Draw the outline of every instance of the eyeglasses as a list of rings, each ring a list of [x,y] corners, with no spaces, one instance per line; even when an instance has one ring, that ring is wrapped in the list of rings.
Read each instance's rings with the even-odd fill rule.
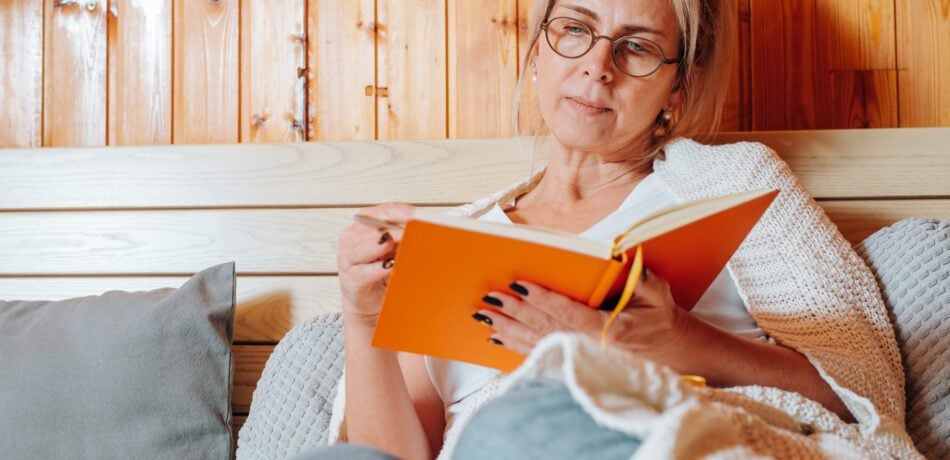
[[[556,53],[566,58],[574,59],[583,56],[593,48],[596,41],[602,38],[609,40],[612,44],[611,54],[614,63],[622,72],[633,77],[645,77],[655,73],[663,64],[678,64],[681,58],[667,59],[661,47],[653,41],[633,35],[621,37],[616,39],[605,35],[595,35],[590,26],[578,20],[567,17],[557,17],[542,23],[540,27],[545,33],[546,40]]]

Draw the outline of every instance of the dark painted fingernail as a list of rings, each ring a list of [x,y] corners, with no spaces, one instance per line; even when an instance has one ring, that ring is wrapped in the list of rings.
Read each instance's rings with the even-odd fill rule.
[[[387,232],[384,232],[379,239],[378,244],[382,245],[383,244],[389,240],[390,236],[391,235]]]
[[[382,265],[384,269],[390,269],[394,266],[394,262],[395,262],[394,258],[390,258],[383,261]]]
[[[649,271],[648,267],[644,266],[643,267],[641,278],[642,281],[646,281]]]
[[[503,307],[503,304],[501,300],[497,298],[487,295],[485,295],[482,299],[482,301],[490,305],[501,308]]]
[[[491,326],[493,325],[491,318],[477,312],[472,315],[474,319],[483,323],[486,325]]]
[[[491,337],[487,339],[488,342],[493,344],[496,345],[503,345],[503,342],[497,339]]]
[[[529,293],[527,289],[527,288],[516,282],[512,282],[509,286],[511,289],[517,293],[522,296],[527,296]]]

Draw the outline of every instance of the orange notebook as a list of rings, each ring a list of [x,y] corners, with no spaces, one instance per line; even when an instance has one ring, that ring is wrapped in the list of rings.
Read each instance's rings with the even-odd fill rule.
[[[641,246],[644,265],[668,281],[676,304],[688,310],[694,306],[777,195],[779,190],[757,190],[681,204],[644,217],[618,236],[612,244],[589,240],[576,235],[523,225],[511,225],[451,216],[419,209],[407,225],[397,253],[373,339],[373,346],[473,363],[510,372],[524,361],[523,355],[486,341],[493,331],[470,316],[479,309],[491,308],[480,299],[492,289],[512,293],[507,285],[516,280],[531,281],[563,293],[593,308],[607,307],[616,302],[626,282],[636,248]]]

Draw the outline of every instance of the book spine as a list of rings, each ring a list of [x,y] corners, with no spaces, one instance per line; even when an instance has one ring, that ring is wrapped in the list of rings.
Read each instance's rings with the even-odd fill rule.
[[[605,299],[623,268],[625,264],[626,256],[624,256],[624,260],[618,261],[612,258],[608,260],[604,273],[597,285],[594,289],[589,300],[588,299],[587,305],[593,308],[599,308]]]

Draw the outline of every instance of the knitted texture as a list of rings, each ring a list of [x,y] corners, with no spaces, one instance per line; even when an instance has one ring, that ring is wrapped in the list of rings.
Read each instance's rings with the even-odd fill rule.
[[[903,361],[906,378],[907,406],[907,428],[918,450],[928,458],[950,458],[950,328],[950,230],[950,222],[930,219],[907,219],[878,231],[856,246],[857,253],[863,257],[876,276],[891,315]]]
[[[707,146],[681,138],[665,147],[666,159],[654,161],[654,170],[680,200],[687,201],[762,188],[777,188],[782,191],[728,263],[753,318],[771,338],[804,354],[859,422],[851,427],[820,405],[797,394],[758,387],[710,390],[708,399],[678,400],[662,407],[682,415],[665,418],[663,428],[651,431],[636,455],[689,452],[687,457],[711,454],[724,457],[760,452],[783,457],[836,457],[852,451],[864,457],[888,457],[915,458],[919,456],[904,428],[904,376],[894,334],[878,287],[871,272],[777,154],[761,144],[743,143],[720,146]],[[591,374],[582,379],[564,380],[576,398],[600,424],[609,418],[635,424],[642,415],[619,412],[582,402],[606,391],[596,383],[603,376],[597,367],[585,367]],[[730,426],[730,440],[713,448],[702,442],[684,448],[680,434],[697,434],[693,418],[710,421],[704,429],[714,433],[716,425]],[[537,182],[537,175],[510,188],[455,210],[460,215],[477,216],[501,200],[524,193]],[[530,359],[518,372],[563,375],[576,360],[555,357]],[[561,348],[563,356],[576,356],[585,341],[562,338],[546,349],[537,348],[531,355]],[[463,414],[447,434],[440,457],[449,458],[467,417]],[[644,373],[640,386],[672,384],[662,373]],[[622,374],[625,365],[633,366],[620,350],[607,368]],[[335,416],[340,435],[345,436],[341,410],[346,397],[340,390]],[[814,434],[806,436],[787,430],[790,420]],[[784,421],[775,426],[776,412],[784,412]],[[614,407],[621,409],[632,402],[620,399]],[[561,374],[548,367],[565,367]],[[713,440],[705,435],[693,439]]]
[[[253,395],[248,418],[239,433],[236,460],[284,459],[294,455],[309,447],[327,444],[332,405],[338,382],[342,375],[344,366],[342,320],[341,314],[335,313],[313,318],[292,328],[278,344],[266,363]]]

